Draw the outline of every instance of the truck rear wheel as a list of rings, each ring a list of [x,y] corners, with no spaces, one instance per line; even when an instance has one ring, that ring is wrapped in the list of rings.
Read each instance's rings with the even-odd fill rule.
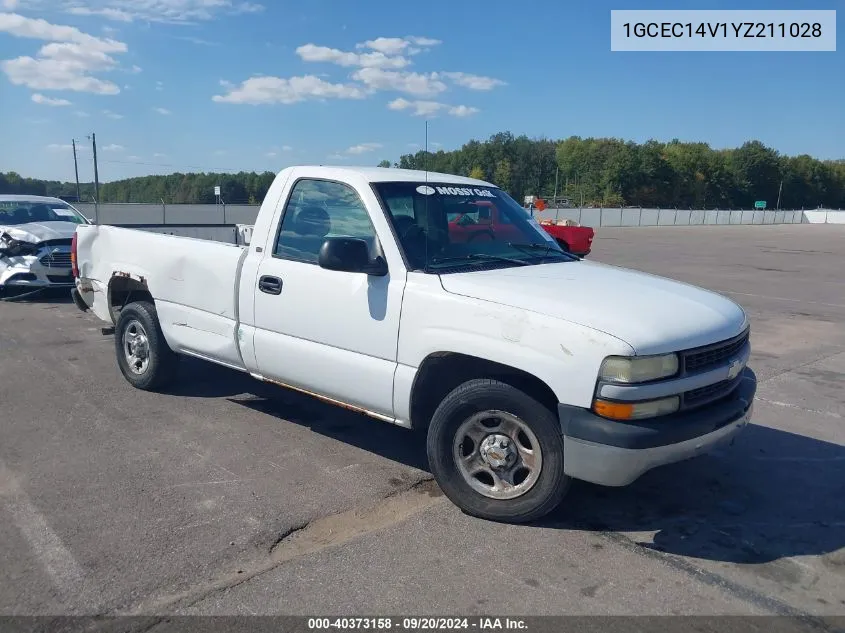
[[[429,463],[436,481],[447,497],[467,514],[490,520],[519,523],[535,520],[547,514],[558,506],[569,488],[570,480],[563,472],[563,439],[557,418],[548,408],[527,394],[505,383],[490,379],[475,379],[462,384],[446,396],[433,415],[428,431],[427,448]]]
[[[126,380],[136,388],[144,390],[155,390],[163,386],[175,376],[179,356],[169,348],[161,330],[154,304],[147,301],[132,302],[122,309],[115,328],[115,343],[118,366]]]

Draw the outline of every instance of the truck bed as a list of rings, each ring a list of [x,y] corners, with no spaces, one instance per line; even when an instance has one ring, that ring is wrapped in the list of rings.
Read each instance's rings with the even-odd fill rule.
[[[196,355],[202,349],[202,356],[238,367],[242,365],[236,342],[238,311],[237,297],[241,263],[246,251],[244,247],[220,242],[104,225],[90,225],[77,228],[77,258],[80,268],[79,276],[90,282],[94,296],[93,311],[102,319],[114,321],[109,301],[109,280],[113,278],[145,282],[154,298],[163,332],[168,343],[173,349]]]

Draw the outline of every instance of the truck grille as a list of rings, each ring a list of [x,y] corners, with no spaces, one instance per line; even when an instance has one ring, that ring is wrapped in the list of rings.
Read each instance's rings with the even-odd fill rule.
[[[67,251],[61,251],[59,252],[49,253],[39,258],[40,263],[45,267],[54,268],[71,268],[71,253]]]
[[[739,336],[716,344],[690,350],[683,353],[684,365],[684,369],[686,373],[697,372],[709,369],[714,366],[725,362],[734,356],[745,346],[749,339],[750,330],[747,330]]]

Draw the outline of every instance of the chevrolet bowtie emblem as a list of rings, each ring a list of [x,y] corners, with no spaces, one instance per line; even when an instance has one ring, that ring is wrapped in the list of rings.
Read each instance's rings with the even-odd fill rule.
[[[739,374],[743,367],[743,361],[740,359],[735,359],[730,362],[728,370],[728,379],[733,379]]]

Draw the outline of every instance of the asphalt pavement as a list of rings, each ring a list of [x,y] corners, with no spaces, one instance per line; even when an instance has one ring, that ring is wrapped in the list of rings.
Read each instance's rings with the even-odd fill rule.
[[[129,387],[116,368],[113,338],[93,315],[81,313],[62,295],[0,305],[0,615],[69,614],[399,614],[594,615],[744,614],[819,617],[845,613],[845,265],[845,226],[801,225],[598,229],[592,259],[674,278],[725,293],[746,308],[752,323],[752,366],[760,379],[753,423],[728,450],[663,468],[620,490],[577,483],[561,508],[536,525],[511,526],[466,517],[444,498],[427,471],[424,448],[415,434],[200,361],[185,360],[178,384],[167,394],[146,393]]]

